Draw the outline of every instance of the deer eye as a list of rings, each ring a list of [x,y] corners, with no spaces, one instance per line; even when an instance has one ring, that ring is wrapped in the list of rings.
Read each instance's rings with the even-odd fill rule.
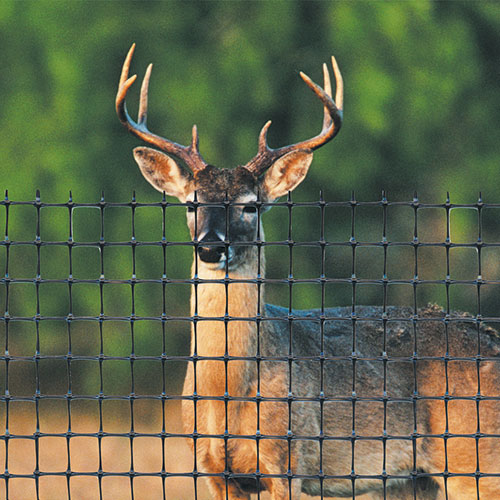
[[[189,213],[193,213],[195,210],[193,206],[188,206],[187,208],[187,212]]]
[[[246,214],[254,214],[257,212],[257,208],[253,206],[247,206],[243,207],[243,213]]]

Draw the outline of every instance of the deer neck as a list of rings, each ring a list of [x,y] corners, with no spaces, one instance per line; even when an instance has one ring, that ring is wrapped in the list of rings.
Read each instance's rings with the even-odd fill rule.
[[[191,353],[201,356],[222,356],[251,357],[256,355],[257,343],[257,329],[255,321],[246,321],[239,318],[254,318],[264,307],[262,284],[237,282],[235,283],[200,283],[192,286],[191,301],[191,315],[197,314],[200,319],[192,328]],[[200,360],[197,364],[199,394],[223,395],[226,389],[225,365],[223,361]],[[245,391],[249,390],[256,375],[256,363],[251,361],[230,360],[227,364],[227,374],[228,390],[230,394],[242,396]],[[260,256],[260,267],[258,250],[255,246],[248,250],[248,259],[236,268],[228,272],[228,277],[235,280],[256,279],[259,273],[264,277],[264,258],[262,250]],[[198,277],[202,280],[224,280],[227,271],[209,269],[199,262]],[[225,314],[234,319],[223,322]],[[213,321],[202,318],[220,318]],[[195,270],[193,265],[193,276]]]

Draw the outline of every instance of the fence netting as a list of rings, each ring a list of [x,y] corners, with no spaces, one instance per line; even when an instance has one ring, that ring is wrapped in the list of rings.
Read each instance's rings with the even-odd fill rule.
[[[500,312],[500,205],[478,199],[473,204],[423,203],[417,197],[401,203],[383,195],[375,202],[314,200],[249,203],[263,225],[252,242],[231,240],[228,229],[222,244],[226,253],[239,246],[251,248],[252,264],[241,262],[207,272],[197,253],[200,242],[191,239],[185,223],[186,208],[196,213],[204,208],[234,210],[234,203],[172,203],[164,197],[157,203],[107,202],[103,196],[97,203],[46,203],[37,191],[34,201],[0,201],[0,223],[5,230],[0,245],[0,388],[0,499],[142,499],[271,498],[298,498],[300,490],[318,498],[332,497],[406,499],[456,498],[493,499],[500,495]]]

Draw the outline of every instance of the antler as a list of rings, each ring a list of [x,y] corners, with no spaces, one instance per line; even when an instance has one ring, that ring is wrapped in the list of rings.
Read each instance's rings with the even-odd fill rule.
[[[280,157],[292,151],[299,150],[314,150],[325,144],[336,136],[339,131],[342,124],[343,108],[343,80],[336,60],[332,55],[332,65],[336,82],[336,92],[335,101],[333,101],[329,71],[325,63],[323,64],[324,82],[324,89],[313,82],[308,76],[301,72],[300,75],[307,85],[316,95],[320,99],[324,106],[324,115],[322,131],[315,137],[292,145],[286,146],[276,149],[269,148],[267,141],[267,133],[272,121],[267,122],[262,129],[259,136],[259,140],[258,153],[245,167],[255,175],[260,175]]]
[[[192,133],[192,142],[190,146],[183,146],[151,133],[147,128],[148,88],[152,67],[152,63],[148,67],[141,88],[140,103],[137,123],[132,120],[127,111],[125,100],[128,91],[137,78],[137,74],[129,78],[129,70],[131,61],[135,47],[135,42],[131,47],[127,55],[123,66],[116,98],[116,110],[121,123],[132,133],[144,141],[157,147],[162,150],[175,156],[181,159],[195,174],[204,169],[207,164],[200,155],[198,148],[198,137],[196,125],[193,126]]]

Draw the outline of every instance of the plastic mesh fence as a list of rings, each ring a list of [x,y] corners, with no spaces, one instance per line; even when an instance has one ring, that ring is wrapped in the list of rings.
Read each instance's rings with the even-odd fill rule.
[[[263,222],[269,237],[259,234],[252,242],[224,241],[226,252],[240,245],[257,247],[257,275],[240,279],[227,265],[220,277],[203,278],[196,251],[200,242],[190,240],[183,220],[186,206],[195,212],[208,204],[135,201],[86,203],[44,203],[37,192],[35,201],[0,201],[0,222],[6,230],[0,245],[0,336],[5,348],[0,358],[1,384],[0,498],[132,498],[216,498],[207,488],[208,480],[217,480],[220,498],[269,498],[297,498],[300,489],[319,498],[376,494],[376,498],[497,498],[500,486],[500,340],[497,333],[500,274],[499,204],[478,201],[472,204],[425,204],[416,197],[408,202],[391,202],[383,195],[379,201],[303,202],[252,203],[258,218],[272,204],[275,221]],[[254,315],[242,317],[232,316],[228,297],[237,284],[257,289]],[[222,325],[224,352],[214,356],[198,352],[198,330],[206,323]],[[256,333],[250,356],[233,355],[230,330],[238,322]],[[197,376],[204,364],[215,363],[224,389],[219,395],[199,392]],[[202,288],[207,285],[219,285],[225,313],[204,316]],[[222,404],[222,418],[212,427],[206,423],[210,402]],[[232,388],[230,374],[247,371],[252,387]],[[207,466],[206,450],[212,446],[223,451],[223,460]],[[280,332],[281,346],[272,346],[266,338],[271,330]],[[190,390],[181,389],[188,365],[194,380]],[[247,427],[237,425],[243,414],[251,415]],[[306,341],[311,330],[316,343],[298,348]],[[227,201],[215,206],[230,210],[234,203]],[[195,254],[194,275],[189,270]],[[270,462],[269,449],[277,452]],[[267,252],[267,271],[262,257]]]

